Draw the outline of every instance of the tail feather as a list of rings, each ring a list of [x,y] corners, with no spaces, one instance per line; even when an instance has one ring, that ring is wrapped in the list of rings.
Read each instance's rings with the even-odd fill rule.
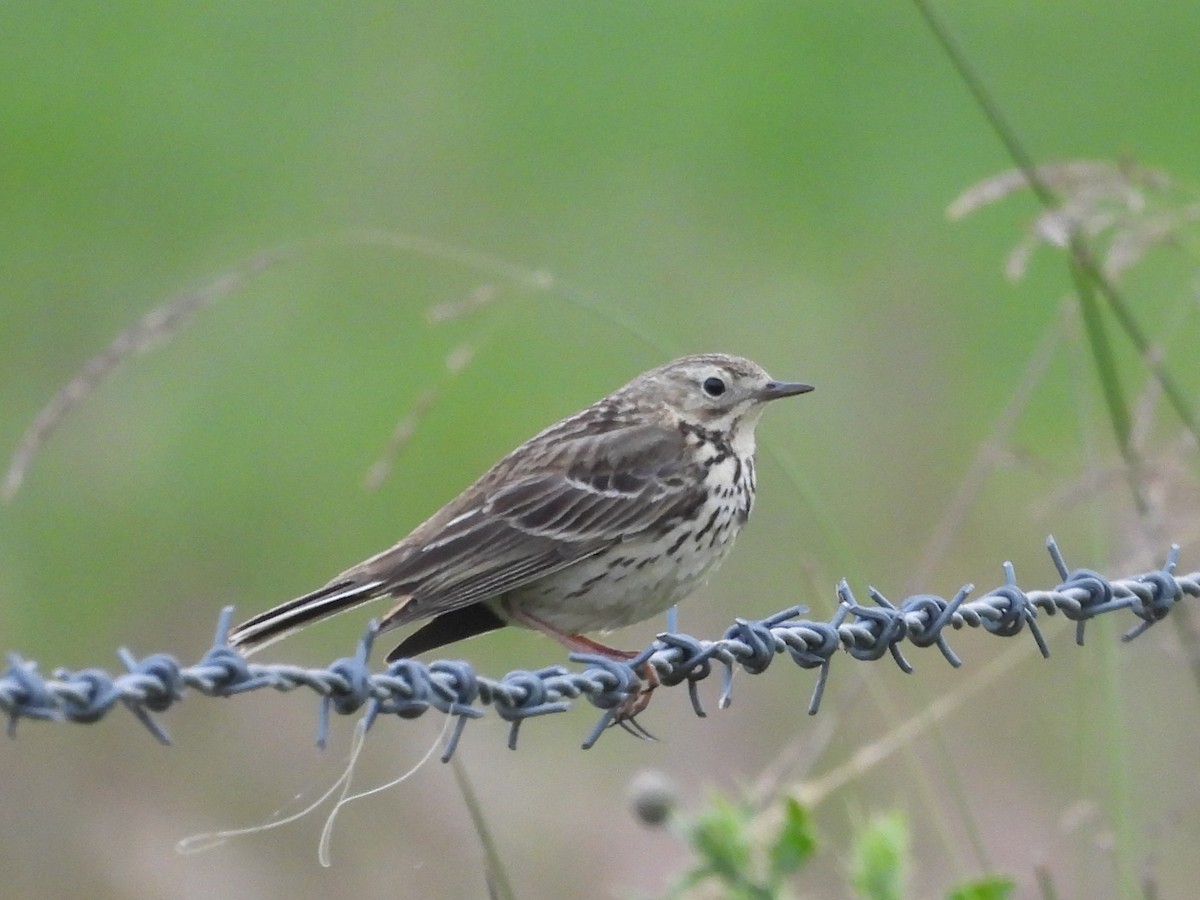
[[[251,618],[231,630],[228,643],[246,656],[278,641],[311,623],[355,608],[382,596],[380,581],[363,582],[346,580],[333,582],[315,591],[288,601]]]
[[[442,613],[407,637],[387,655],[386,661],[390,663],[402,658],[413,657],[444,645],[489,632],[505,626],[507,622],[485,604],[477,603],[466,607]]]

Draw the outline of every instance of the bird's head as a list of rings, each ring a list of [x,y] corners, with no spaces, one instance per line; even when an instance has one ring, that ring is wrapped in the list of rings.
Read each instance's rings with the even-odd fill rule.
[[[672,415],[687,423],[711,430],[732,432],[735,436],[744,430],[749,438],[765,404],[772,400],[809,392],[814,388],[805,383],[776,381],[756,362],[740,357],[723,354],[704,354],[684,357],[640,375],[624,389],[654,403],[660,404]]]

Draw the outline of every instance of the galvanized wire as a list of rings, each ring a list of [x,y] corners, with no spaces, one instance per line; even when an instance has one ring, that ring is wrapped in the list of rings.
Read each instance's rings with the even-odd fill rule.
[[[170,740],[152,716],[181,701],[187,691],[220,698],[264,688],[286,691],[307,687],[321,696],[318,743],[324,744],[332,711],[345,716],[364,710],[368,728],[381,714],[413,719],[432,709],[457,718],[442,759],[449,760],[469,719],[482,717],[486,706],[511,724],[508,746],[515,749],[521,724],[529,718],[564,711],[580,696],[605,712],[582,745],[590,748],[609,725],[622,722],[629,698],[641,690],[649,666],[662,687],[686,683],[696,715],[705,715],[696,686],[719,666],[725,679],[719,705],[729,705],[734,668],[756,675],[785,653],[800,668],[819,670],[808,712],[817,713],[836,650],[864,662],[888,655],[906,673],[913,671],[899,645],[935,646],[953,667],[962,664],[947,642],[946,629],[977,628],[1008,638],[1028,629],[1043,657],[1050,653],[1038,623],[1039,615],[1061,613],[1076,623],[1076,643],[1083,644],[1085,622],[1097,616],[1129,609],[1138,621],[1123,637],[1130,641],[1167,615],[1184,596],[1200,597],[1200,572],[1175,576],[1179,548],[1173,546],[1162,569],[1112,581],[1089,569],[1070,570],[1052,537],[1046,545],[1062,580],[1054,589],[1026,591],[1018,586],[1012,563],[1004,563],[1005,583],[972,600],[973,585],[965,585],[951,599],[921,593],[894,604],[872,587],[867,590],[873,606],[861,606],[844,579],[837,588],[839,607],[829,622],[802,619],[808,608],[797,605],[760,620],[739,619],[715,642],[676,633],[663,633],[640,654],[627,662],[585,653],[569,657],[584,668],[575,672],[564,666],[510,672],[496,680],[479,674],[465,661],[441,660],[427,664],[411,659],[397,660],[382,671],[371,672],[369,659],[376,632],[373,622],[354,653],[321,670],[283,664],[252,664],[226,644],[233,608],[222,611],[212,648],[194,665],[182,666],[172,655],[158,653],[138,660],[124,648],[117,653],[126,671],[115,675],[98,668],[41,675],[36,664],[10,653],[10,667],[0,678],[0,709],[7,717],[10,736],[21,719],[93,723],[121,704],[164,744]]]

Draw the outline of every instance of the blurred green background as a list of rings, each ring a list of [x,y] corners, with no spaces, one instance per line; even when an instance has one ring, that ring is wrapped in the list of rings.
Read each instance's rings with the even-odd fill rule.
[[[1003,262],[1037,208],[1025,195],[952,225],[944,209],[966,187],[1012,165],[912,6],[905,3],[7,3],[0,12],[0,444],[13,449],[42,405],[112,338],[157,305],[246,270],[259,253],[285,248],[287,258],[227,291],[167,345],[122,367],[54,433],[0,520],[0,629],[5,647],[52,667],[116,666],[115,647],[199,658],[225,603],[249,614],[309,589],[398,538],[524,437],[672,355],[716,349],[744,354],[819,390],[766,416],[757,515],[726,567],[680,612],[683,630],[713,638],[737,615],[756,617],[799,602],[828,617],[841,575],[865,598],[868,581],[890,595],[999,583],[1001,560],[1013,559],[1027,587],[1056,583],[1041,543],[1053,531],[1076,566],[1148,566],[1084,344],[1068,327],[962,524],[935,553],[929,541],[1015,391],[1037,343],[1055,327],[1070,282],[1060,257],[1043,249],[1021,284],[1004,281]],[[196,856],[177,856],[174,842],[193,832],[260,822],[295,794],[335,778],[352,726],[341,721],[325,754],[313,749],[316,702],[309,696],[252,695],[221,704],[194,698],[162,718],[177,744],[165,751],[123,714],[90,728],[26,724],[5,744],[0,866],[9,897],[483,896],[482,854],[449,769],[433,762],[402,786],[342,811],[330,870],[315,861],[321,815]],[[1012,667],[941,722],[854,777],[815,811],[825,855],[802,885],[810,897],[844,892],[840,861],[854,821],[896,807],[913,817],[916,894],[933,897],[960,876],[996,868],[1030,887],[1035,865],[1049,867],[1066,896],[1127,896],[1130,873],[1150,865],[1167,898],[1194,888],[1197,781],[1184,757],[1196,748],[1197,695],[1169,625],[1119,647],[1126,621],[1096,624],[1082,650],[1060,621],[1049,628],[1053,659],[1036,660],[1027,636]],[[786,748],[803,747],[797,777],[821,775],[972,679],[1015,644],[970,634],[955,643],[968,666],[954,673],[934,652],[911,651],[917,674],[838,658],[820,718],[804,715],[813,678],[782,663],[762,678],[739,678],[733,708],[692,716],[684,691],[661,691],[644,720],[659,744],[610,733],[589,753],[577,747],[595,719],[589,708],[527,724],[517,754],[504,749],[506,727],[493,716],[469,726],[461,751],[520,897],[601,897],[660,892],[687,857],[668,833],[643,831],[626,811],[625,785],[644,766],[668,772],[686,809],[753,782]],[[1130,157],[1196,179],[1198,5],[982,2],[941,5],[967,52],[1038,160]],[[1130,282],[1130,299],[1195,396],[1195,300],[1166,256]],[[378,723],[356,781],[364,787],[400,773],[423,755],[442,725],[433,718]],[[518,632],[453,648],[490,675],[562,660],[550,641]],[[271,658],[318,666],[349,652],[367,617],[350,615],[272,649]],[[432,387],[440,393],[382,488],[362,487],[395,427]],[[1184,570],[1196,569],[1196,495],[1167,481],[1164,537],[1185,542]],[[486,308],[434,325],[427,310],[494,291]],[[613,638],[640,647],[662,626],[655,621]],[[457,376],[443,361],[465,343],[475,356]],[[1134,356],[1121,350],[1131,391],[1145,380]],[[1165,414],[1152,434],[1175,440],[1177,425]]]

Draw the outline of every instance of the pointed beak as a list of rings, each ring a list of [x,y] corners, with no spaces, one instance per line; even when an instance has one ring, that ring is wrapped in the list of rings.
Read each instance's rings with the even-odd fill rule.
[[[814,390],[814,386],[805,383],[770,381],[758,393],[757,399],[763,402],[810,392]]]

